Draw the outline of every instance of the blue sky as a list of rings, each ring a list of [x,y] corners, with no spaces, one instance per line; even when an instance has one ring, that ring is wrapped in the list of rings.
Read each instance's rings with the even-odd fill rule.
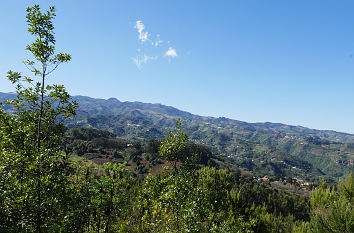
[[[218,117],[222,116],[249,122],[277,122],[319,129],[330,129],[354,134],[354,1],[300,0],[295,1],[275,0],[249,0],[209,1],[187,0],[119,1],[115,0],[87,1],[24,1],[2,0],[0,10],[0,92],[14,91],[12,86],[5,78],[8,69],[25,72],[26,68],[20,63],[31,56],[23,49],[32,39],[26,31],[25,10],[30,2],[37,3],[45,10],[50,4],[57,7],[57,17],[55,21],[57,45],[58,52],[69,52],[73,56],[70,63],[61,65],[48,81],[64,84],[72,95],[84,95],[101,98],[115,97],[122,101],[137,101],[166,104],[195,114]]]

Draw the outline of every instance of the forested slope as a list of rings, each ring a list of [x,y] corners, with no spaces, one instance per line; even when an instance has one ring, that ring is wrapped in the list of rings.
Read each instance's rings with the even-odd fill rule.
[[[80,96],[72,98],[80,103],[75,119],[65,121],[68,127],[92,127],[109,131],[120,137],[131,140],[147,141],[151,139],[160,139],[166,136],[168,132],[179,118],[183,119],[183,128],[193,142],[207,146],[213,154],[222,156],[236,165],[247,169],[261,175],[276,175],[291,176],[306,180],[313,181],[322,176],[335,183],[340,178],[349,174],[354,168],[354,152],[353,148],[354,136],[350,134],[331,131],[314,130],[303,127],[272,123],[249,123],[223,118],[204,117],[195,115],[170,107],[159,104],[148,104],[137,102],[121,102],[113,98],[106,100]],[[6,94],[2,93],[0,98],[14,98],[15,94]]]

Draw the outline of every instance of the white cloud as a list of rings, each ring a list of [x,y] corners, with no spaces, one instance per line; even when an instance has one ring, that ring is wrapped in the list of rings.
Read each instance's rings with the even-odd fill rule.
[[[160,35],[158,34],[156,35],[157,39],[155,42],[152,42],[152,45],[156,47],[156,48],[160,46],[163,42],[164,41],[160,39]]]
[[[163,41],[159,39],[157,41],[153,42],[152,43],[153,46],[158,47],[163,43]]]
[[[133,58],[132,57],[133,63],[139,68],[137,69],[141,69],[143,64],[145,64],[150,60],[155,60],[158,58],[156,57],[149,56],[145,54],[143,55],[137,55],[137,57]]]
[[[165,56],[169,57],[170,58],[177,57],[178,55],[175,49],[171,47],[169,47],[169,49],[165,52]]]
[[[161,39],[159,34],[154,35],[150,33],[145,30],[145,26],[141,20],[137,20],[134,25],[134,29],[136,29],[138,33],[138,40],[142,43],[137,50],[138,53],[136,57],[132,58],[133,63],[137,66],[138,69],[141,69],[143,65],[147,64],[151,60],[155,60],[159,58],[156,56],[149,56],[145,54],[145,51],[148,51],[148,53],[152,53],[159,54],[159,56],[163,56],[167,57],[169,62],[170,62],[172,58],[178,57],[177,51],[173,48],[170,41],[166,41],[166,42]],[[148,42],[147,45],[143,43]]]
[[[145,27],[141,20],[137,20],[139,21],[136,21],[136,23],[134,27],[135,28],[138,30],[139,35],[138,37],[140,41],[144,43],[145,42],[148,40],[148,32],[144,32]]]

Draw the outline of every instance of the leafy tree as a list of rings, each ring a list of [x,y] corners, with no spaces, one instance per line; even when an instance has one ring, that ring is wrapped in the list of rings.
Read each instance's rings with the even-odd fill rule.
[[[70,210],[65,222],[65,229],[69,232],[119,232],[131,219],[133,211],[132,207],[137,195],[135,194],[136,182],[125,168],[125,164],[106,163],[101,167],[96,167],[92,165],[75,164],[75,171],[70,177],[70,183],[69,190],[72,198],[68,200]]]
[[[181,127],[182,123],[182,119],[178,119],[174,130],[170,131],[169,132],[168,136],[166,139],[162,140],[161,144],[159,148],[159,154],[164,157],[168,160],[174,162],[174,166],[175,172],[177,169],[177,162],[180,158],[179,156],[181,151],[183,150],[188,139],[188,137],[184,132]]]
[[[55,7],[50,7],[47,12],[42,13],[39,6],[27,7],[27,14],[28,32],[35,37],[35,41],[27,46],[26,50],[32,54],[35,59],[23,61],[34,77],[32,78],[10,70],[7,76],[9,81],[16,85],[17,99],[6,101],[1,105],[10,105],[14,110],[12,114],[5,113],[3,109],[0,109],[0,173],[1,181],[0,185],[1,195],[0,199],[4,204],[0,209],[1,220],[0,231],[40,232],[47,231],[51,228],[59,227],[61,219],[66,212],[62,210],[66,198],[62,194],[67,181],[65,174],[67,164],[65,155],[61,151],[65,130],[62,121],[74,115],[78,104],[71,100],[63,85],[46,85],[47,78],[61,63],[68,62],[71,58],[70,54],[60,53],[55,54],[55,46],[54,27],[52,21],[55,16]]]

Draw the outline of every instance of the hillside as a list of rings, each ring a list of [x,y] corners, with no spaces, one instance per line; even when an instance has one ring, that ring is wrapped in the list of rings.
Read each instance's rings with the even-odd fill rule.
[[[221,117],[219,118],[199,116],[164,105],[136,102],[122,102],[114,98],[106,100],[74,95],[75,100],[79,102],[79,110],[75,119],[65,122],[70,127],[91,127],[109,131],[122,138],[146,142],[150,139],[165,137],[178,118],[184,119],[183,126],[191,141],[209,147],[213,154],[222,156],[230,162],[260,175],[291,176],[311,181],[325,176],[328,180],[335,181],[354,170],[354,135],[327,130],[317,130],[299,126],[294,126],[276,123],[249,123]],[[0,101],[5,99],[14,98],[13,94],[0,93]]]

